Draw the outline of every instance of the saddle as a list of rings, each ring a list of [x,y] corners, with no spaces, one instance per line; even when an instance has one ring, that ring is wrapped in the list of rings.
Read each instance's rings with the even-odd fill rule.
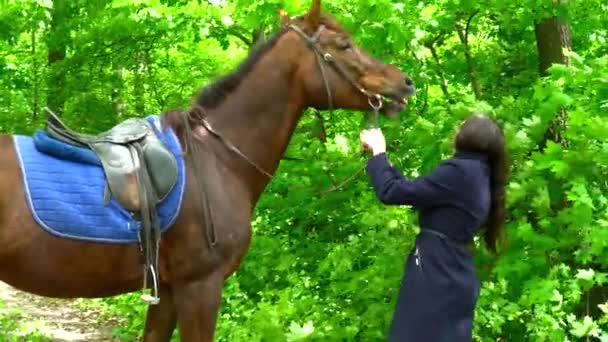
[[[149,122],[141,118],[130,118],[104,132],[94,135],[79,133],[69,128],[53,113],[47,109],[47,119],[45,131],[47,135],[59,141],[78,147],[92,150],[99,159],[106,178],[106,187],[103,200],[107,205],[113,196],[117,202],[134,215],[142,224],[140,231],[140,248],[145,257],[144,289],[146,288],[148,271],[150,272],[154,283],[154,296],[144,295],[142,299],[151,304],[158,304],[157,286],[158,282],[158,246],[160,239],[160,225],[155,206],[168,195],[177,182],[178,174],[177,162],[174,156],[157,136]]]

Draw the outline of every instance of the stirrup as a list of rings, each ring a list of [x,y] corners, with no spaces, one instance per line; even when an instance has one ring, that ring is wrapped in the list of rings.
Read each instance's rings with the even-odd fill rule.
[[[150,265],[149,264],[151,275],[152,273],[153,285],[153,295],[145,293],[141,295],[140,299],[148,305],[156,305],[160,302],[160,298],[158,296],[158,288],[156,272],[155,271],[154,266]],[[144,286],[143,291],[146,291],[146,282],[147,276],[145,272],[144,273]]]

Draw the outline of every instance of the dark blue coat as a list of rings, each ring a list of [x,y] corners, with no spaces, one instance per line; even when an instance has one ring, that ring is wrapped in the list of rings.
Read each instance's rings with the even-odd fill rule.
[[[467,245],[471,244],[478,229],[486,220],[490,206],[489,166],[485,155],[468,152],[458,152],[451,158],[444,161],[431,173],[412,180],[406,178],[396,169],[390,165],[385,154],[380,154],[370,159],[367,166],[367,171],[376,195],[381,202],[390,205],[413,205],[418,212],[421,231],[408,258],[398,300],[388,338],[389,342],[463,342],[472,340],[472,325],[474,310],[479,291],[479,283],[476,277],[471,253]]]

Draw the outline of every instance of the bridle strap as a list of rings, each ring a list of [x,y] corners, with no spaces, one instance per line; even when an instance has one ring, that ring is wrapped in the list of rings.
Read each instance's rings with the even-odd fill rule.
[[[200,155],[200,148],[198,144],[194,142],[192,131],[190,124],[192,109],[183,116],[184,124],[185,140],[186,144],[185,149],[185,153],[191,160],[195,175],[194,179],[199,188],[196,193],[199,197],[203,212],[200,214],[205,227],[205,236],[209,249],[211,250],[217,245],[217,232],[213,221],[209,198],[207,190],[208,188],[207,184],[201,184],[207,182],[206,177],[199,177],[201,168],[199,164],[199,160],[196,156]]]
[[[378,94],[370,92],[363,87],[339,64],[335,60],[331,54],[324,51],[317,45],[318,39],[321,32],[325,29],[325,25],[320,25],[314,35],[310,37],[301,29],[297,26],[293,25],[289,25],[288,27],[300,35],[315,52],[320,56],[322,56],[324,61],[328,64],[335,68],[340,75],[347,80],[356,88],[363,94],[369,98],[374,98],[381,99],[381,96]]]

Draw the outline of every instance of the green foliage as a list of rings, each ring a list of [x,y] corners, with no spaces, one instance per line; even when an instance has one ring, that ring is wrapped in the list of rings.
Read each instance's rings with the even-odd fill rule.
[[[324,1],[324,6],[352,32],[358,44],[385,61],[396,63],[414,78],[419,93],[398,120],[381,119],[391,160],[412,177],[429,171],[451,152],[451,140],[456,126],[472,111],[487,111],[500,120],[505,130],[512,164],[507,196],[508,206],[507,244],[496,261],[477,240],[476,261],[482,288],[474,328],[475,341],[585,341],[587,337],[608,342],[607,270],[608,266],[608,109],[607,6],[600,1],[573,2],[555,7],[550,0],[439,0],[403,3],[385,0]],[[418,229],[416,215],[411,209],[383,207],[374,197],[363,172],[338,191],[324,192],[362,168],[365,160],[359,155],[357,138],[364,119],[360,114],[338,110],[332,118],[324,113],[327,142],[315,138],[319,123],[311,111],[302,120],[286,154],[306,161],[284,161],[255,209],[253,244],[242,266],[226,284],[216,340],[221,341],[382,341],[391,318],[404,263]],[[5,2],[0,9],[0,128],[6,132],[26,133],[41,125],[41,109],[54,89],[63,99],[66,122],[86,130],[99,131],[125,118],[186,106],[198,87],[232,67],[247,51],[257,29],[268,33],[277,28],[277,9],[282,7],[294,16],[306,9],[310,2],[267,0],[212,1],[162,0],[137,1],[71,1],[61,26],[51,26],[52,1]],[[554,65],[547,77],[540,77],[534,23],[555,14],[573,26],[570,66]],[[108,314],[127,318],[115,334],[129,341],[142,333],[145,309],[136,294],[83,302],[103,308]],[[567,111],[567,125],[557,129],[567,143],[545,141],[546,133],[561,109]],[[66,59],[47,66],[48,47],[66,46]],[[469,62],[456,31],[468,23]],[[66,72],[63,85],[47,82],[57,70]],[[469,63],[474,67],[481,92],[475,95]]]
[[[34,322],[24,322],[24,316],[17,310],[7,310],[3,302],[0,299],[0,340],[8,342],[17,342],[25,340],[29,342],[50,342],[50,339],[46,337],[41,333],[38,330],[35,324],[30,324]]]

